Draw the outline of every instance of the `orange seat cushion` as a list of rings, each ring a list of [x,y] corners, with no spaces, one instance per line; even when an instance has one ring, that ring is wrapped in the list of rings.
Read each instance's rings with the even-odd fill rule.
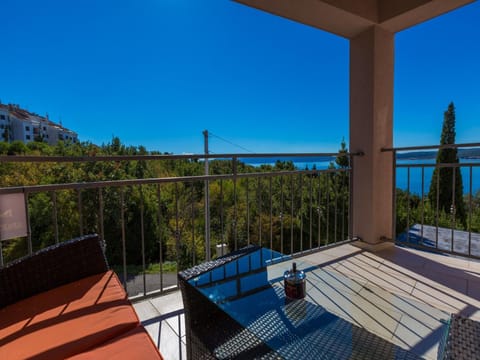
[[[134,328],[139,324],[138,318],[131,305],[123,288],[114,272],[108,272],[88,277],[34,296],[0,309],[0,359],[7,359],[11,360],[28,358],[43,359],[62,359],[90,349]]]
[[[134,329],[107,342],[89,351],[71,357],[70,360],[88,360],[107,359],[124,360],[139,359],[137,360],[163,359],[148,334],[142,326],[139,326]]]

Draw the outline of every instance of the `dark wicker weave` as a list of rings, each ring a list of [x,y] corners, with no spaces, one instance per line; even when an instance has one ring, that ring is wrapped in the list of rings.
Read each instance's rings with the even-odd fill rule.
[[[443,347],[443,351],[439,351],[439,359],[470,360],[480,359],[480,323],[465,317],[453,314],[450,320],[449,330]]]
[[[104,272],[109,269],[97,233],[77,238],[45,248],[31,255],[17,260],[0,269],[0,308],[16,302],[20,300],[82,278]]]
[[[179,284],[181,289],[184,302],[185,319],[186,325],[187,359],[256,359],[260,358],[271,359],[277,359],[272,350],[253,334],[246,330],[237,322],[208,299],[195,288],[184,281],[180,280]]]
[[[259,247],[252,245],[211,261],[194,267],[179,273],[178,277],[184,305],[186,328],[187,356],[188,360],[197,359],[279,359],[272,350],[259,339],[209,300],[197,289],[188,283],[190,279],[259,249]]]

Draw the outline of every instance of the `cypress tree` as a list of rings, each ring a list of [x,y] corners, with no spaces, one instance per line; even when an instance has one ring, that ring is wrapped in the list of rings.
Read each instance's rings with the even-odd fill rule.
[[[466,222],[465,205],[463,199],[463,183],[460,168],[447,167],[449,168],[435,168],[433,173],[428,196],[432,205],[432,209],[436,209],[437,203],[437,177],[439,182],[438,191],[438,208],[440,212],[451,213],[452,210],[455,211],[456,219],[460,221],[465,228]],[[448,107],[447,111],[444,112],[444,117],[440,142],[440,145],[454,144],[456,135],[455,128],[455,108],[452,101]],[[457,148],[444,148],[438,150],[436,164],[443,163],[459,164]],[[453,177],[455,173],[455,192],[453,195]]]
[[[346,168],[349,166],[349,162],[350,162],[348,157],[346,154],[348,153],[348,149],[347,149],[345,140],[346,139],[342,138],[341,147],[338,152],[340,153],[338,154],[343,154],[337,157],[335,161],[337,165],[341,168]]]

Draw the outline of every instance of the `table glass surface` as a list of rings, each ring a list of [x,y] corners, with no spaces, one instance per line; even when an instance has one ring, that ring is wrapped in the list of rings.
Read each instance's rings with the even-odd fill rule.
[[[298,258],[294,259],[268,249],[262,248],[188,280],[191,284],[226,313],[277,353],[281,359],[334,359],[369,358],[416,359],[420,358],[402,348],[411,348],[413,341],[417,355],[427,353],[429,347],[436,347],[446,333],[449,314],[433,308],[428,305],[379,288],[370,288],[335,271],[326,269]],[[297,268],[306,272],[306,299],[292,301],[285,297],[283,283],[284,272],[291,269],[293,261],[297,263]],[[218,357],[222,358],[221,347],[215,351]],[[399,347],[391,342],[404,346]]]

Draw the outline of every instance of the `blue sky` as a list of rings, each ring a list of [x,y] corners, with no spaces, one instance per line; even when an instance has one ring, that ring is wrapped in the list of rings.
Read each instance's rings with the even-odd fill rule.
[[[0,64],[0,100],[4,103],[14,103],[40,114],[48,113],[51,119],[77,132],[81,140],[101,144],[116,136],[128,145],[145,145],[147,149],[181,153],[201,153],[203,149],[202,130],[207,129],[231,144],[212,136],[209,146],[214,153],[245,152],[234,143],[254,152],[313,152],[336,151],[342,138],[348,139],[349,91],[349,44],[345,39],[225,0],[68,0],[2,0]],[[457,142],[480,142],[480,26],[480,2],[467,6],[396,35],[394,126],[395,146],[406,146],[435,144],[439,142],[443,113],[451,100],[457,107]]]

